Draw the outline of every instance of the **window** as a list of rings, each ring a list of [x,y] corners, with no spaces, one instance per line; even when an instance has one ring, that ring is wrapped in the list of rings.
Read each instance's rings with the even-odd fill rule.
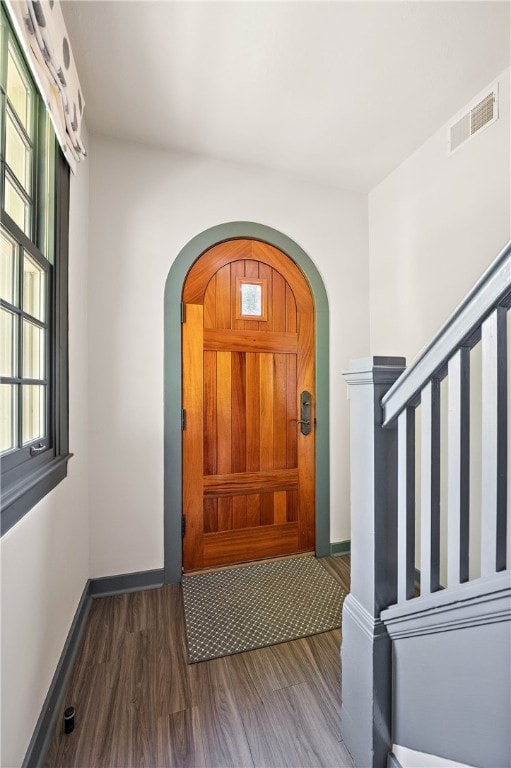
[[[236,319],[240,320],[245,319],[256,321],[267,321],[267,279],[262,279],[242,278],[236,277]]]
[[[0,114],[1,187],[0,265],[0,449],[2,479],[1,492],[1,531],[5,532],[66,475],[68,458],[67,305],[67,276],[69,173],[43,102],[31,77],[3,6],[1,10]]]

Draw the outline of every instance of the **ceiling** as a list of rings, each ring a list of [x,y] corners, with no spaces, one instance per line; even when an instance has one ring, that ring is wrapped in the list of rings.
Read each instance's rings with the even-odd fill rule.
[[[111,136],[288,172],[293,175],[342,188],[366,191],[372,188],[504,70],[510,63],[510,2],[410,2],[264,1],[248,2],[120,0],[109,1],[69,0],[62,5],[86,102],[85,117],[89,130]]]

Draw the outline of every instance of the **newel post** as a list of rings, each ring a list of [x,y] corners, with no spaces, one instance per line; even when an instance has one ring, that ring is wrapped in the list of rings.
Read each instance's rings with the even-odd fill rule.
[[[379,616],[381,610],[397,601],[397,429],[382,429],[381,399],[405,368],[405,359],[400,357],[370,357],[352,361],[350,370],[344,374],[349,387],[350,411],[351,514],[351,591],[344,603],[342,622],[342,690],[341,735],[358,768],[385,768],[391,747],[391,641]]]

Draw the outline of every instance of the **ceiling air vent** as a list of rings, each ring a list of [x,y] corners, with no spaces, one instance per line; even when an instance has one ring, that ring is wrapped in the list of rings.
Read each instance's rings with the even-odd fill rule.
[[[450,126],[450,154],[460,146],[477,133],[498,119],[498,83],[488,93],[473,106],[466,111],[454,124]]]

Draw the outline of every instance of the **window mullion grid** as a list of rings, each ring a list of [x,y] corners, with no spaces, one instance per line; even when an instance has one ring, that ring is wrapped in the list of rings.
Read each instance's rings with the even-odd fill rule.
[[[17,447],[13,450],[24,450],[30,443],[23,445],[23,429],[26,416],[23,411],[23,386],[35,385],[45,387],[45,406],[44,435],[40,436],[52,445],[52,437],[50,433],[51,415],[51,341],[50,337],[51,319],[51,285],[52,267],[44,258],[36,256],[33,249],[28,250],[18,243],[17,256],[17,276],[18,292],[17,297],[18,305],[14,305],[4,300],[0,300],[0,305],[15,315],[17,328],[16,337],[16,376],[1,376],[1,384],[10,384],[16,387],[16,441]],[[46,274],[44,322],[23,309],[24,299],[24,264],[25,252],[40,265]],[[44,358],[44,375],[41,379],[25,376],[24,365],[24,340],[23,327],[24,320],[45,331]]]
[[[30,232],[27,236],[32,240],[33,224],[33,214],[34,204],[33,206],[34,199],[26,190],[18,179],[16,175],[12,170],[6,160],[4,160],[4,172],[6,177],[7,177],[18,193],[30,207],[31,211],[30,218],[31,216],[31,225]],[[31,169],[31,174],[33,173],[33,169]]]
[[[44,434],[41,439],[45,440],[48,447],[54,444],[54,439],[51,427],[53,422],[52,405],[52,364],[51,341],[51,331],[53,323],[52,315],[53,299],[53,269],[51,264],[45,260],[46,283],[45,288],[45,322],[40,325],[45,331],[44,358],[44,377],[40,382],[45,388],[45,411]]]
[[[20,335],[19,354],[19,371],[21,378],[19,397],[20,428],[19,437],[20,441],[19,445],[23,448],[23,425],[26,416],[23,412],[22,386],[36,385],[45,387],[45,405],[44,434],[34,440],[43,439],[49,442],[50,434],[50,371],[51,349],[50,332],[51,266],[44,257],[37,257],[33,249],[26,249],[20,246],[20,254],[19,263],[20,273],[19,277],[20,283],[20,322],[19,331]],[[46,276],[44,298],[44,313],[45,321],[40,320],[23,309],[24,303],[24,264],[25,254],[29,255],[31,259],[35,260],[43,270]],[[23,367],[24,353],[23,344],[24,346],[23,324],[25,320],[45,331],[44,358],[43,362],[45,375],[42,379],[26,377]],[[28,440],[27,445],[33,442]]]
[[[24,285],[24,249],[20,244],[18,247],[18,297],[19,303],[18,326],[18,376],[20,379],[18,386],[17,406],[18,410],[18,447],[20,450],[23,446],[23,352],[23,317]]]
[[[29,110],[30,118],[27,130],[21,121],[7,94],[7,74],[9,42],[14,49],[14,59],[19,59],[17,42],[6,28],[5,51],[3,63],[6,84],[5,101],[2,105],[2,127],[3,187],[5,196],[5,181],[7,177],[28,208],[29,225],[27,234],[30,240],[38,244],[36,237],[37,221],[37,213],[35,201],[38,171],[35,154],[40,155],[40,148],[38,141],[37,125],[38,101],[35,94],[35,87],[31,76],[24,65],[24,76],[28,79],[30,86],[28,96],[30,103]],[[10,166],[7,161],[6,130],[9,116],[28,152],[29,158],[29,192]],[[5,209],[5,198],[0,202]],[[22,231],[26,231],[26,222]]]
[[[31,125],[34,140],[25,128],[18,115],[9,98],[6,93],[6,112],[12,119],[26,146],[31,150],[33,150],[35,144],[37,143],[34,130],[36,123],[32,114]]]
[[[55,430],[54,397],[55,380],[54,371],[54,356],[52,353],[52,344],[51,339],[55,339],[54,313],[55,301],[54,296],[55,290],[54,279],[54,270],[53,265],[48,262],[46,289],[47,300],[46,311],[45,375],[46,389],[46,437],[49,446],[55,446],[56,442]]]
[[[0,40],[1,44],[0,49],[0,121],[0,153],[2,160],[2,181],[4,177],[5,139],[5,110],[7,102],[6,88],[7,76],[8,44],[7,46],[8,34],[7,26],[3,22],[0,26]],[[5,185],[2,183],[1,187],[2,193],[2,198],[0,201],[0,206],[4,208],[4,201],[3,197]]]
[[[44,144],[45,138],[44,124],[45,110],[40,108],[40,104],[37,102],[33,104],[33,119],[34,143],[37,148],[37,170],[35,161],[32,165],[33,229],[33,240],[46,258],[48,256],[43,243],[45,227],[44,216],[44,198],[41,187],[44,183],[45,169],[44,165],[46,152]]]
[[[20,334],[22,326],[21,315],[21,309],[1,299],[0,306],[6,309],[15,316],[16,330],[15,371],[15,375],[0,377],[0,383],[12,386],[16,388],[16,429],[15,440],[16,444],[9,451],[18,451],[22,446],[21,433],[21,418],[22,414],[21,393],[21,387],[22,379],[21,374],[22,354]]]
[[[39,146],[38,142],[37,127],[38,123],[34,113],[37,111],[36,104],[33,104],[31,110],[31,126],[32,136],[28,133],[6,94],[5,97],[5,113],[6,117],[5,122],[6,126],[4,130],[7,131],[7,119],[10,118],[24,145],[29,154],[29,177],[30,181],[29,185],[30,193],[23,185],[22,180],[18,179],[14,172],[7,162],[6,153],[6,143],[4,154],[6,169],[8,169],[11,181],[16,182],[16,189],[22,193],[28,203],[32,206],[31,221],[31,232],[34,232],[33,212],[35,197],[36,169],[34,160],[35,154],[34,149]]]
[[[7,102],[7,97],[3,87],[0,87],[0,107],[1,111],[0,118],[0,145],[1,167],[0,204],[1,209],[4,210],[5,206],[5,178],[6,170],[5,153],[6,135],[5,106]],[[3,62],[1,64],[3,67]]]

